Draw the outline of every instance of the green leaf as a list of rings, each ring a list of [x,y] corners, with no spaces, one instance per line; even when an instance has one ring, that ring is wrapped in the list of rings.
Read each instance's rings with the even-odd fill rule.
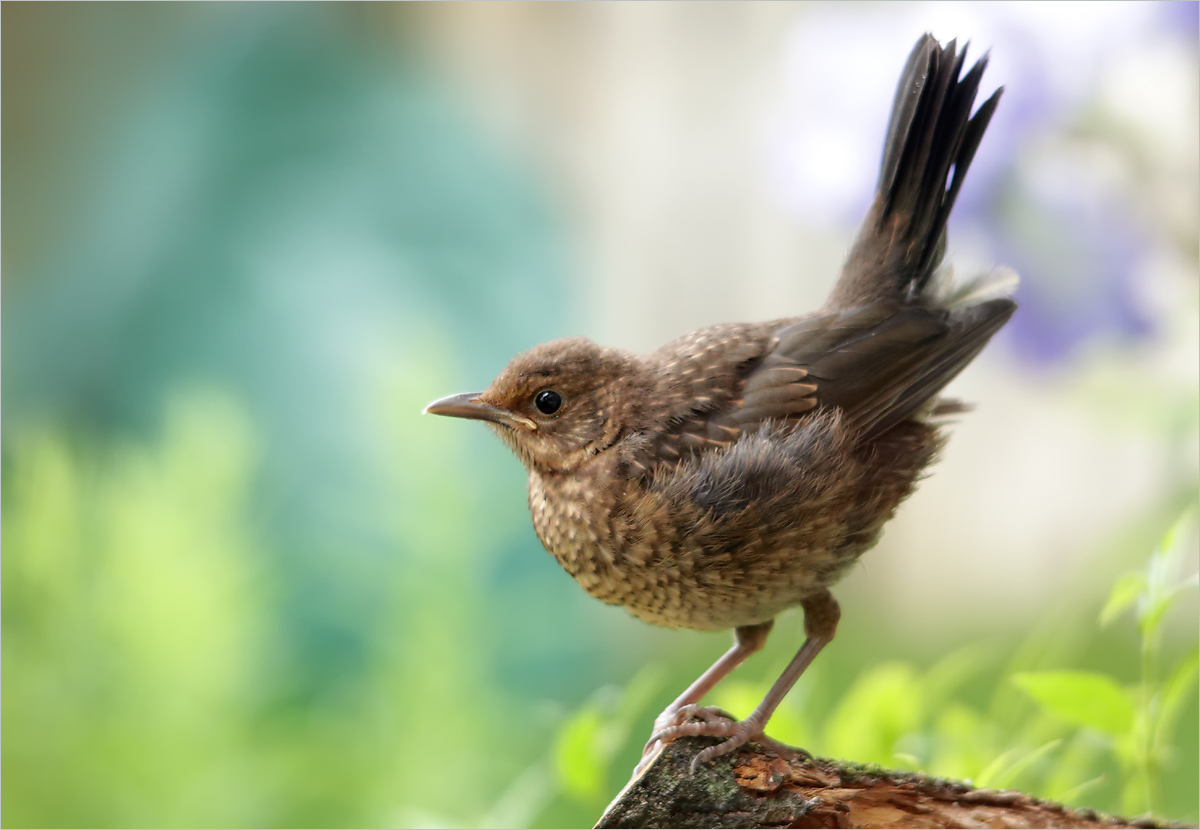
[[[860,677],[842,699],[837,709],[827,721],[825,741],[831,753],[866,762],[885,764],[894,763],[897,742],[903,736],[919,728],[922,716],[921,681],[909,664],[892,662],[880,665]]]
[[[1195,536],[1195,522],[1194,509],[1190,506],[1172,525],[1151,557],[1146,569],[1146,586],[1138,614],[1139,627],[1144,638],[1149,639],[1156,635],[1167,610],[1181,589],[1190,584],[1190,580],[1180,580],[1177,575],[1193,548]]]
[[[1200,651],[1193,649],[1189,656],[1180,662],[1165,685],[1157,724],[1154,729],[1154,744],[1157,750],[1168,745],[1178,716],[1184,704],[1195,701],[1195,695],[1190,693],[1200,668]]]
[[[1089,730],[1080,730],[1070,740],[1066,746],[1056,757],[1052,768],[1048,770],[1038,789],[1038,795],[1056,801],[1066,802],[1071,799],[1076,799],[1090,786],[1087,782],[1093,779],[1103,756],[1111,753],[1112,748],[1108,739]]]
[[[1013,676],[1013,682],[1040,705],[1045,711],[1062,720],[1072,724],[1095,729],[1115,739],[1125,735],[1133,724],[1135,707],[1130,695],[1108,676],[1088,672],[1066,671],[1021,672]]]
[[[1118,578],[1112,589],[1104,607],[1099,616],[1099,623],[1102,627],[1108,625],[1139,599],[1146,587],[1146,578],[1144,574],[1135,572],[1124,574]]]
[[[1002,755],[981,775],[976,783],[980,788],[993,788],[1002,789],[1007,787],[1023,772],[1033,764],[1058,748],[1062,743],[1062,739],[1054,739],[1027,753],[1011,763],[1006,760],[1013,755],[1011,751]]]
[[[1088,780],[1065,791],[1059,795],[1053,797],[1053,799],[1062,803],[1070,805],[1080,804],[1079,798],[1085,793],[1093,789],[1098,785],[1104,782],[1105,778],[1103,774]]]
[[[1003,752],[984,768],[973,780],[975,786],[981,788],[990,788],[994,780],[999,776],[1000,772],[1011,765],[1011,760],[1019,750],[1014,747]]]
[[[561,728],[556,742],[555,765],[559,780],[565,792],[585,802],[593,802],[602,794],[605,778],[601,753],[597,751],[605,718],[596,704],[586,704],[573,715]]]

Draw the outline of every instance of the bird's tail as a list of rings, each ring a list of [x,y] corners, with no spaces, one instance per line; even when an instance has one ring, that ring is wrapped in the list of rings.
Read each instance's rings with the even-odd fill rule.
[[[987,57],[982,58],[960,79],[967,48],[957,53],[955,40],[943,48],[930,33],[919,39],[908,59],[898,87],[884,147],[880,178],[875,200],[853,246],[842,273],[826,307],[832,309],[847,308],[876,300],[913,301],[922,297],[944,253],[946,223],[968,169],[1003,90],[998,89],[971,115]]]

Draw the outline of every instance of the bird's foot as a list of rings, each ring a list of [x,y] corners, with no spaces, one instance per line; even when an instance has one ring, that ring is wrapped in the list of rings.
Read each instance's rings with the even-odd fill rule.
[[[672,712],[665,712],[655,721],[655,731],[645,747],[642,761],[634,772],[637,776],[662,746],[678,738],[688,736],[703,736],[725,738],[723,742],[702,750],[692,760],[690,770],[693,774],[699,765],[732,751],[752,740],[786,760],[813,757],[806,750],[781,743],[763,734],[763,724],[753,715],[741,722],[720,708],[691,704]]]
[[[648,751],[652,744],[659,741],[660,734],[685,723],[693,718],[705,723],[722,724],[737,723],[737,718],[727,711],[715,706],[701,706],[694,704],[690,704],[674,709],[669,709],[660,714],[656,719],[652,730],[653,734],[644,751]],[[673,736],[661,742],[666,743],[678,736]]]
[[[691,704],[677,709],[668,708],[655,719],[651,737],[644,746],[642,758],[634,770],[633,777],[637,777],[649,764],[662,748],[674,738],[660,739],[660,735],[692,717],[700,718],[703,722],[736,722],[736,718],[724,710],[714,706],[702,707]]]

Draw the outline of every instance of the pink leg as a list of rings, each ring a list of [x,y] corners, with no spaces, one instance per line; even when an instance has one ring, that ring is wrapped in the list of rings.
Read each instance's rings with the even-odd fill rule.
[[[660,742],[656,740],[657,734],[669,729],[675,722],[681,708],[695,704],[723,679],[750,656],[762,648],[773,625],[773,620],[758,625],[738,627],[734,631],[734,645],[694,682],[655,719],[653,730],[655,734],[647,743],[643,752],[643,760],[635,771],[635,776],[647,761],[656,752]]]
[[[702,720],[668,726],[656,732],[650,739],[650,745],[669,742],[679,737],[700,735],[727,738],[724,742],[701,751],[692,761],[692,768],[735,749],[750,740],[761,737],[766,724],[777,707],[821,649],[833,639],[841,610],[828,590],[802,600],[805,616],[806,640],[796,655],[751,715],[741,722],[711,717],[716,713],[709,711],[705,717],[689,702],[676,708],[673,717],[701,715]],[[737,651],[736,646],[692,687],[697,686],[725,660]],[[656,722],[656,729],[662,720],[661,716]],[[705,690],[715,684],[717,677]]]

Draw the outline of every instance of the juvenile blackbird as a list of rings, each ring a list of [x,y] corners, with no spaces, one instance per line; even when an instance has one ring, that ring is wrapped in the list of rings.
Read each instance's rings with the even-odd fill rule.
[[[965,408],[937,396],[1014,313],[1011,272],[1000,270],[952,287],[949,269],[940,269],[948,216],[1001,93],[1000,88],[970,115],[987,57],[960,77],[965,55],[927,35],[918,41],[903,70],[888,130],[876,196],[827,304],[814,314],[759,323],[718,325],[690,333],[643,357],[576,338],[548,342],[514,358],[485,391],[446,397],[429,405],[425,412],[487,421],[529,469],[529,502],[536,531],[544,546],[590,594],[657,625],[707,630],[734,628],[734,645],[657,718],[643,763],[657,746],[684,735],[707,735],[726,739],[696,755],[692,767],[754,739],[785,754],[793,751],[761,734],[772,713],[815,656],[833,637],[841,611],[828,590],[870,546],[942,446],[936,418]],[[706,693],[764,643],[777,614],[798,604],[804,610],[806,641],[755,711],[741,722],[721,710],[697,705]]]

